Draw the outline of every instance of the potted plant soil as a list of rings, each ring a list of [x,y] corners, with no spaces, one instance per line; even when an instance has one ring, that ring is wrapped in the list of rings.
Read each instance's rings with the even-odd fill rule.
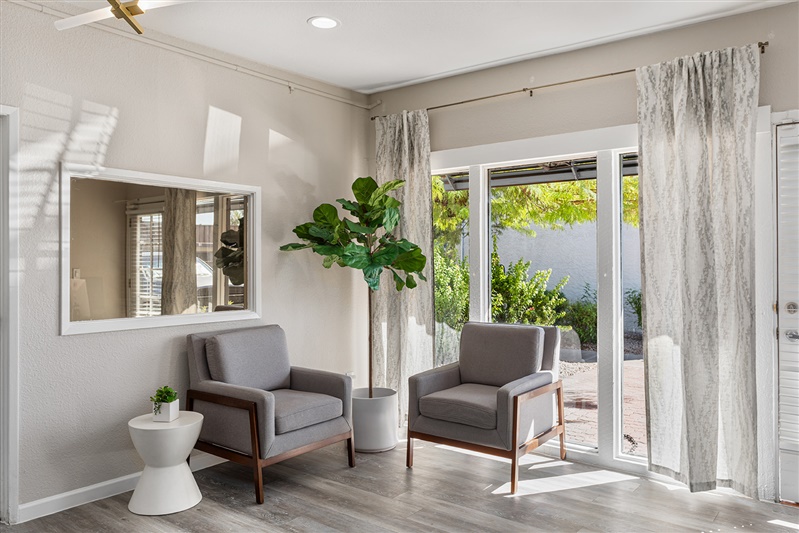
[[[339,218],[337,206],[323,203],[313,211],[313,221],[297,226],[293,231],[303,242],[283,245],[280,249],[286,251],[309,249],[323,257],[323,266],[328,269],[335,265],[361,270],[369,289],[369,388],[353,390],[353,418],[356,450],[362,452],[378,452],[393,449],[397,443],[398,414],[397,391],[373,386],[371,306],[371,293],[380,289],[381,273],[389,271],[397,291],[416,288],[418,278],[427,281],[422,272],[426,264],[426,259],[418,245],[397,237],[393,234],[400,221],[400,202],[387,193],[404,186],[404,180],[392,180],[380,186],[370,177],[362,177],[355,180],[352,186],[355,201],[340,199],[336,201],[355,219]]]

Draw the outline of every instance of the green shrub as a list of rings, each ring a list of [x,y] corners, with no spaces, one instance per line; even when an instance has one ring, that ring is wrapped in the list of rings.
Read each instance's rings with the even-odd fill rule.
[[[568,281],[567,275],[552,289],[548,291],[547,286],[552,269],[536,271],[530,278],[529,273],[531,262],[522,260],[503,266],[499,257],[495,240],[491,258],[492,318],[493,322],[551,325],[555,324],[564,314],[564,305],[567,301],[561,291]],[[449,247],[436,244],[434,248],[435,288],[435,315],[437,323],[444,323],[459,331],[468,319],[469,313],[469,265],[467,260],[457,259]]]
[[[571,326],[580,337],[581,342],[586,343],[597,343],[597,292],[587,282],[583,289],[583,294],[579,301],[569,301],[564,307],[563,317],[558,322],[559,325]]]
[[[440,246],[436,245],[434,251],[435,286],[434,290],[435,302],[435,318],[437,323],[444,323],[459,331],[468,319],[469,309],[469,266],[466,260],[460,260],[455,258]]]
[[[529,278],[530,261],[519,260],[506,266],[502,265],[498,254],[496,238],[494,240],[491,261],[492,280],[491,285],[492,298],[491,303],[492,322],[546,325],[552,325],[565,314],[561,309],[566,300],[561,292],[570,277],[565,277],[551,290],[547,290],[547,285],[552,272],[551,269],[537,271]]]
[[[642,328],[642,296],[640,290],[633,289],[629,289],[625,291],[625,301],[635,313],[637,317],[638,328]]]

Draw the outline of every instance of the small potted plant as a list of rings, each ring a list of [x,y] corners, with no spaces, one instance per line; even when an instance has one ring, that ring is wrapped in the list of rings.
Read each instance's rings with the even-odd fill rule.
[[[179,399],[176,391],[168,386],[164,386],[156,390],[155,395],[150,397],[150,401],[153,402],[153,421],[160,422],[171,422],[179,417]]]

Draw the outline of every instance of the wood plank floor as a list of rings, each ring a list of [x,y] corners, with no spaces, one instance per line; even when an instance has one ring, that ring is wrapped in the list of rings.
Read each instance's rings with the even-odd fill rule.
[[[799,508],[750,500],[719,491],[691,494],[685,489],[585,465],[555,460],[532,454],[525,457],[520,474],[520,488],[517,496],[509,496],[509,463],[499,459],[480,456],[416,441],[414,469],[406,470],[404,443],[392,451],[379,454],[357,454],[357,468],[348,469],[344,444],[312,452],[265,469],[266,501],[262,506],[255,503],[250,470],[229,462],[195,473],[204,498],[198,506],[184,512],[158,517],[141,517],[127,511],[130,492],[16,526],[0,526],[0,533],[91,532],[334,532],[448,532],[585,531],[658,532],[681,531],[712,532],[780,531],[796,533],[799,528]],[[796,524],[794,528],[771,522]]]

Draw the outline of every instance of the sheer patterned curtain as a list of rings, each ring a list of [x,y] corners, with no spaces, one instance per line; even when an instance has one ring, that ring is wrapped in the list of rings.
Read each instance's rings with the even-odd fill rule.
[[[727,485],[754,498],[758,496],[755,350],[754,191],[753,179],[759,80],[759,52],[756,45],[697,54],[637,69],[639,146],[641,156],[640,203],[643,308],[650,470],[670,476],[688,485],[693,492]]]
[[[429,129],[427,111],[421,110],[376,118],[376,181],[380,184],[393,179],[405,179],[405,185],[396,191],[396,198],[402,202],[398,235],[420,246],[428,261],[424,271],[427,282],[419,280],[418,287],[397,292],[391,279],[384,279],[379,291],[373,292],[371,300],[372,309],[373,353],[376,385],[398,390],[400,422],[404,421],[408,405],[407,382],[411,375],[433,367],[434,323],[432,260],[432,203]]]
[[[161,314],[166,315],[197,313],[196,262],[196,191],[184,189],[166,188],[163,221],[163,266]]]

